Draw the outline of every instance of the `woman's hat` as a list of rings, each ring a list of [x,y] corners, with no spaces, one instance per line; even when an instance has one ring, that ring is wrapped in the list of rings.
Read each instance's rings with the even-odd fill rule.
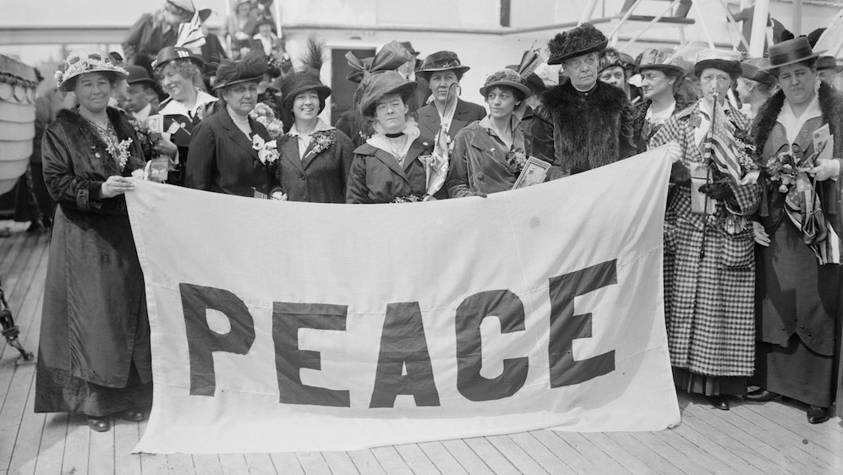
[[[626,71],[632,71],[635,67],[635,63],[631,56],[620,52],[613,48],[605,48],[600,55],[599,68],[599,73],[609,68],[616,67],[620,67]]]
[[[109,54],[100,51],[92,50],[79,50],[71,53],[57,71],[56,76],[57,83],[59,88],[64,91],[69,91],[76,82],[71,80],[82,74],[95,72],[110,73],[120,78],[124,78],[128,77],[128,72],[124,69],[116,64]]]
[[[387,70],[381,72],[366,74],[361,83],[358,90],[359,103],[358,109],[361,114],[368,117],[374,117],[374,107],[378,101],[387,95],[392,94],[399,94],[405,99],[411,95],[415,89],[416,83],[408,80],[402,75],[396,71],[392,70]]]
[[[703,49],[697,55],[697,60],[694,66],[694,72],[697,77],[701,76],[702,71],[708,68],[714,68],[726,72],[734,79],[741,76],[742,72],[739,53],[732,51],[712,49]]]
[[[506,86],[517,90],[523,93],[525,97],[531,96],[532,92],[527,85],[525,80],[515,71],[511,69],[504,69],[495,72],[488,76],[483,86],[479,90],[482,96],[486,97],[489,91],[498,86]]]
[[[331,95],[331,89],[322,83],[316,74],[309,72],[295,72],[285,77],[281,84],[282,102],[286,109],[290,109],[296,96],[306,91],[315,91],[319,97],[321,106],[319,112],[321,113],[326,99]]]
[[[599,52],[606,48],[608,40],[602,32],[589,23],[583,23],[583,24],[569,31],[558,34],[548,42],[548,47],[551,55],[546,64],[560,64],[571,58],[587,54],[593,52]]]
[[[772,87],[776,85],[777,81],[776,77],[765,70],[770,65],[765,58],[749,58],[741,62],[742,77],[765,85],[769,87]]]
[[[458,74],[462,74],[471,69],[469,66],[462,65],[456,53],[451,51],[438,51],[427,56],[422,63],[421,67],[415,73],[428,76],[435,72],[448,71],[454,71]]]
[[[778,43],[769,47],[769,58],[770,66],[764,69],[770,71],[785,66],[798,63],[803,61],[812,60],[820,56],[819,53],[814,52],[807,38],[805,37],[800,37]]]
[[[193,16],[197,10],[192,0],[167,0],[166,3],[175,8],[181,11],[182,16]],[[200,22],[203,22],[212,14],[212,10],[207,8],[198,10]]]
[[[159,68],[164,66],[168,63],[175,60],[188,60],[194,63],[199,68],[200,72],[204,69],[204,60],[200,57],[193,54],[189,49],[178,46],[168,46],[161,49],[152,63],[153,70],[157,70]]]
[[[672,51],[668,49],[656,48],[647,48],[636,58],[636,71],[639,73],[644,70],[657,70],[668,74],[679,75],[683,75],[687,72],[675,58]]]
[[[837,72],[843,71],[843,65],[839,65],[836,60],[834,56],[820,56],[817,60],[816,65],[816,69],[819,70],[833,69]]]
[[[127,65],[123,67],[128,72],[127,82],[129,85],[140,84],[147,84],[151,87],[155,88],[158,84],[151,77],[146,69],[140,66],[134,65]]]
[[[220,89],[241,83],[250,82],[259,82],[262,78],[268,67],[265,57],[262,52],[254,51],[238,61],[227,59],[223,59],[217,68],[214,89]]]

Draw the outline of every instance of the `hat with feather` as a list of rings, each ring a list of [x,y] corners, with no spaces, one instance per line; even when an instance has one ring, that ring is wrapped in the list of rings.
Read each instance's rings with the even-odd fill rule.
[[[374,116],[374,105],[385,96],[397,93],[406,101],[415,89],[416,83],[407,79],[397,71],[397,68],[411,60],[412,56],[405,47],[398,42],[394,41],[383,46],[370,62],[356,58],[353,54],[347,54],[346,57],[350,67],[358,73],[361,81],[354,95],[354,101],[359,112],[365,116],[370,117]]]
[[[238,61],[227,59],[222,60],[216,72],[216,79],[214,88],[218,90],[241,83],[252,82],[259,82],[262,78],[268,67],[266,59],[262,52],[256,50],[250,53],[242,59]]]
[[[314,37],[308,38],[306,53],[302,59],[303,67],[299,70],[285,76],[281,83],[282,103],[285,109],[290,110],[293,102],[296,96],[304,92],[313,90],[318,95],[320,104],[319,112],[321,113],[325,105],[325,101],[331,94],[331,88],[323,84],[319,77],[322,65],[323,49],[322,43],[318,42]]]
[[[569,59],[579,56],[594,52],[599,52],[606,48],[608,44],[608,40],[602,32],[589,23],[584,23],[571,30],[558,34],[548,42],[548,46],[550,53],[550,57],[546,64],[560,64]]]

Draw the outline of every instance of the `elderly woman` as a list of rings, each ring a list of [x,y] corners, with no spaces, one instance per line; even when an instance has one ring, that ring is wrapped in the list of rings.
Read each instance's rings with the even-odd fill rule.
[[[407,102],[413,93],[415,83],[407,80],[398,71],[388,71],[367,74],[361,82],[359,90],[359,109],[364,116],[374,120],[374,135],[354,151],[354,157],[349,174],[346,196],[347,203],[384,203],[422,200],[427,194],[427,181],[425,166],[419,156],[430,155],[433,150],[432,140],[421,137],[419,129],[415,122],[408,119],[409,109]]]
[[[676,263],[673,278],[665,281],[667,335],[676,388],[706,396],[715,408],[729,410],[728,396],[745,394],[747,380],[754,372],[754,288],[755,266],[751,226],[747,218],[757,210],[760,199],[759,190],[752,180],[757,172],[743,140],[749,127],[748,119],[730,105],[725,95],[741,71],[737,58],[720,51],[703,51],[695,65],[695,72],[700,79],[704,95],[695,105],[671,117],[650,141],[651,148],[675,141],[681,148],[681,158],[671,174],[672,189],[666,215],[674,217],[672,222],[666,222],[665,260]]]
[[[170,97],[161,104],[159,112],[164,118],[164,132],[171,135],[171,139],[178,147],[178,156],[168,179],[169,183],[181,185],[184,183],[183,162],[187,159],[194,127],[215,111],[217,99],[199,88],[203,86],[201,72],[205,62],[185,48],[176,46],[162,49],[153,63],[155,74],[163,89]]]
[[[834,398],[835,372],[840,359],[841,287],[840,261],[831,256],[839,250],[839,237],[843,227],[839,185],[843,140],[843,96],[818,81],[815,62],[817,57],[805,38],[800,37],[770,47],[771,72],[776,75],[781,88],[760,110],[753,127],[753,134],[765,171],[766,205],[759,217],[765,229],[759,259],[756,374],[752,382],[764,390],[748,395],[749,400],[768,400],[778,394],[807,404],[807,422],[819,423],[829,419]],[[822,158],[816,158],[812,134],[826,124],[835,140],[833,149],[823,150]],[[781,168],[792,160],[796,163],[791,172]],[[806,207],[811,204],[820,213],[811,213]]]
[[[286,78],[282,85],[283,105],[294,118],[294,123],[288,132],[280,141],[279,149],[281,156],[276,172],[276,177],[282,191],[288,200],[329,203],[345,203],[347,174],[351,164],[352,154],[351,140],[342,132],[324,122],[319,116],[325,106],[325,102],[332,90],[323,84],[315,74],[305,73],[294,73]]]
[[[472,123],[460,131],[455,138],[454,150],[451,157],[449,174],[445,186],[451,198],[494,193],[511,189],[519,175],[529,153],[525,139],[525,132],[520,123],[521,116],[526,108],[525,100],[532,92],[518,73],[510,69],[505,69],[491,74],[486,80],[479,92],[485,97],[489,110],[489,115],[477,122]]]
[[[273,176],[278,154],[267,130],[262,124],[249,115],[257,104],[258,86],[267,67],[266,61],[261,53],[256,52],[239,61],[224,60],[218,70],[216,88],[222,99],[223,108],[200,123],[194,131],[190,145],[190,150],[186,166],[185,186],[202,190],[251,197],[256,193],[268,194],[274,183]]]
[[[111,415],[135,421],[144,419],[143,410],[151,404],[151,370],[149,328],[146,311],[143,278],[137,257],[123,194],[134,188],[129,178],[133,170],[144,167],[144,161],[135,131],[121,112],[106,106],[116,81],[127,77],[126,71],[114,64],[107,54],[99,52],[77,52],[70,55],[57,75],[60,89],[75,92],[79,107],[60,111],[44,134],[42,152],[45,181],[51,196],[59,205],[56,211],[45,288],[36,379],[35,411],[80,413],[88,416],[88,424],[96,431],[109,431]]]

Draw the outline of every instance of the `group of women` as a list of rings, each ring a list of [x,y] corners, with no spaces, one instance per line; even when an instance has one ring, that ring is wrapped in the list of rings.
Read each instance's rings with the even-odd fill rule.
[[[671,359],[677,388],[706,395],[715,407],[729,409],[729,396],[745,394],[750,383],[758,388],[751,396],[760,401],[781,395],[809,404],[808,421],[821,422],[830,416],[840,348],[840,265],[818,258],[820,249],[842,228],[839,184],[843,139],[827,158],[800,169],[800,194],[806,181],[814,192],[811,214],[794,197],[797,187],[768,172],[766,162],[786,151],[806,157],[813,155],[812,132],[827,123],[835,137],[843,137],[843,98],[827,86],[816,86],[815,54],[801,38],[772,47],[767,73],[777,77],[782,90],[761,107],[754,126],[727,98],[743,70],[737,58],[715,52],[701,55],[694,68],[703,97],[689,104],[676,100],[676,86],[686,72],[660,51],[647,51],[637,60],[644,86],[634,128],[640,151],[674,141],[680,151],[672,170],[665,233],[665,309]],[[410,110],[416,83],[384,64],[401,64],[412,58],[392,42],[365,64],[355,100],[359,112],[371,123],[372,135],[354,150],[349,137],[319,118],[331,91],[312,71],[288,75],[282,87],[282,106],[293,120],[287,133],[275,139],[252,114],[266,63],[260,55],[224,62],[218,68],[215,97],[198,89],[199,62],[189,51],[176,47],[162,49],[153,67],[170,99],[162,104],[169,139],[157,139],[154,150],[171,158],[170,182],[207,191],[322,203],[384,203],[485,195],[511,189],[531,152],[529,98],[533,93],[521,73],[506,68],[489,75],[480,91],[489,110],[459,99],[460,79],[468,69],[452,51],[432,53],[415,73],[427,79],[433,94],[430,103],[414,113]],[[139,145],[139,136],[120,111],[106,106],[113,87],[128,74],[106,54],[73,53],[58,74],[60,89],[76,92],[78,107],[62,112],[45,134],[43,146],[44,178],[58,205],[51,247],[38,364],[35,411],[85,413],[93,430],[109,430],[111,415],[140,421],[150,400],[150,357],[143,285],[123,197],[134,188],[129,178],[150,159]],[[825,237],[806,236],[805,220],[821,219]]]

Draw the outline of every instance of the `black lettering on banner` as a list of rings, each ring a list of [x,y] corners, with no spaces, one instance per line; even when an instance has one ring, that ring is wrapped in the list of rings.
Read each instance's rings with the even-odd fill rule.
[[[412,395],[417,406],[440,406],[439,397],[433,376],[432,366],[425,336],[420,308],[418,302],[388,303],[381,338],[381,343],[373,391],[370,404],[370,408],[387,408],[394,407],[396,395]],[[406,375],[402,374],[406,365]]]
[[[615,367],[614,350],[576,362],[573,357],[572,344],[574,339],[592,337],[592,313],[575,315],[574,301],[576,297],[610,285],[617,284],[616,259],[549,279],[549,293],[551,305],[549,345],[550,380],[552,388],[578,384],[614,371]]]
[[[301,368],[321,370],[321,362],[320,353],[316,351],[299,349],[299,329],[306,328],[322,330],[345,331],[347,320],[347,306],[315,303],[275,302],[273,306],[273,338],[275,349],[275,363],[281,403],[338,407],[350,407],[350,396],[348,390],[336,390],[302,384],[300,372]]]
[[[484,401],[501,399],[511,396],[523,387],[528,373],[529,357],[508,358],[503,360],[503,369],[500,375],[494,378],[486,378],[480,375],[482,366],[481,323],[487,316],[498,316],[502,334],[525,330],[525,316],[523,304],[519,297],[509,290],[493,290],[476,293],[464,299],[457,309],[455,320],[458,370],[457,375],[457,386],[460,393],[470,401]]]
[[[255,331],[253,318],[244,302],[232,292],[223,289],[180,283],[179,285],[185,321],[190,364],[190,395],[213,396],[215,392],[215,372],[213,362],[213,352],[220,351],[243,355],[247,354],[255,339]],[[227,317],[231,330],[225,334],[221,334],[209,329],[206,314],[208,309],[217,310]]]

